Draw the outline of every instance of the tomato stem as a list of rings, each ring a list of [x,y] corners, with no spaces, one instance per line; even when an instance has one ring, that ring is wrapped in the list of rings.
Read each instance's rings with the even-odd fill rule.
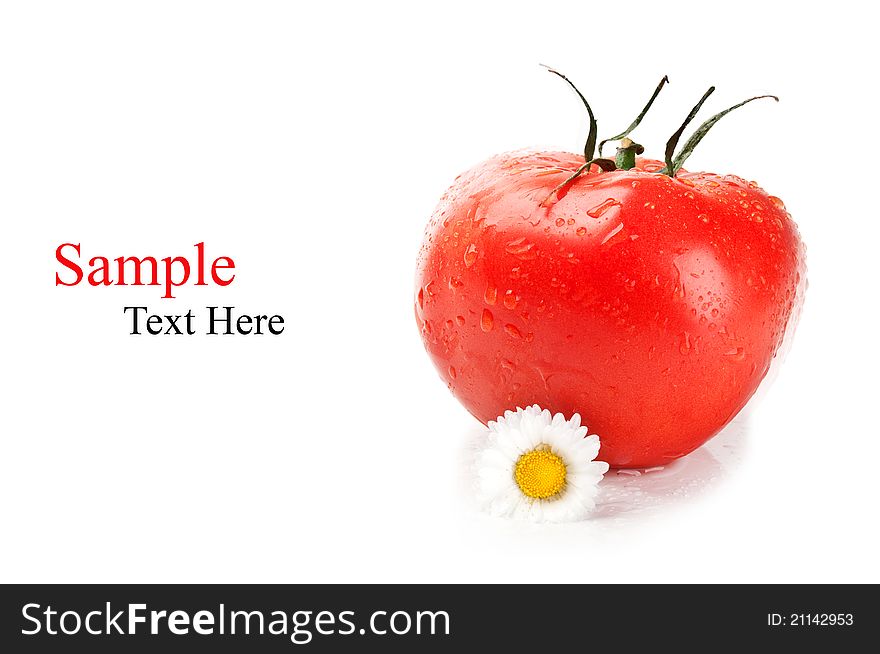
[[[585,169],[589,170],[589,164],[593,161],[598,132],[597,123],[592,110],[588,102],[584,96],[567,76],[548,66],[540,64],[551,73],[561,78],[577,93],[587,110],[589,117],[589,131],[584,150]],[[575,177],[580,174],[579,172]]]
[[[598,148],[600,157],[602,152],[604,146],[607,142],[621,140],[625,138],[638,126],[649,110],[665,84],[669,83],[668,76],[664,75],[647,103],[639,114],[626,130],[612,137],[607,138],[600,142]]]
[[[634,143],[630,138],[624,137],[621,141],[617,151],[615,160],[616,168],[624,170],[629,170],[636,166],[636,155],[644,153],[644,147],[638,143]]]

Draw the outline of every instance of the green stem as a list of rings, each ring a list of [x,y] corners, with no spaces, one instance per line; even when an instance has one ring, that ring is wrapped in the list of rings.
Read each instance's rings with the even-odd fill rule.
[[[642,145],[635,143],[629,138],[623,138],[618,148],[615,160],[616,168],[624,170],[629,170],[636,166],[636,155],[644,153],[644,148]]]

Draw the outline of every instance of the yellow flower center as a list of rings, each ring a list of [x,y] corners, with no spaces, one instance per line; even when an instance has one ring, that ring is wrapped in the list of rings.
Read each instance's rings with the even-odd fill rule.
[[[566,467],[562,458],[545,448],[533,450],[525,453],[520,456],[515,465],[514,474],[515,481],[524,495],[536,499],[548,499],[560,493],[566,485]]]

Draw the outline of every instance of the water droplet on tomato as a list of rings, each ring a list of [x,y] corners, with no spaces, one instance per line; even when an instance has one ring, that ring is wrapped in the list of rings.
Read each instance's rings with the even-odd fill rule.
[[[536,258],[537,254],[534,250],[534,244],[526,241],[524,237],[520,237],[508,243],[505,249],[506,252],[513,255],[522,260],[530,260]]]
[[[505,295],[503,299],[503,303],[506,308],[511,310],[515,309],[518,303],[519,299],[518,297],[514,295],[512,290],[508,290]]]
[[[457,373],[454,367],[453,366],[449,366],[448,371],[449,375],[453,380],[457,378]]]
[[[492,305],[496,304],[497,294],[497,288],[491,285],[486,288],[484,295],[484,299],[487,304]]]
[[[465,324],[465,320],[464,316],[460,315],[459,315],[457,316],[456,317],[456,321],[459,326],[464,326]]]
[[[587,211],[587,215],[593,218],[599,218],[609,210],[614,207],[620,205],[620,202],[612,198],[608,198],[602,202]]]
[[[561,227],[565,225],[565,220],[562,218],[557,218],[555,222],[555,223],[557,227]]]
[[[735,347],[725,352],[725,355],[729,357],[735,361],[740,361],[744,360],[745,356],[745,352],[744,348],[740,347]]]
[[[681,336],[681,341],[679,346],[679,350],[681,354],[686,355],[690,353],[692,349],[693,345],[689,332],[684,332]]]
[[[464,262],[467,267],[471,267],[476,261],[478,254],[477,249],[475,244],[470,244],[466,250],[464,254]]]
[[[769,199],[773,205],[782,210],[786,209],[784,204],[782,200],[779,198],[775,196],[769,196]]]
[[[505,324],[504,328],[506,333],[511,336],[515,338],[520,338],[522,337],[521,333],[517,327],[511,324]]]
[[[576,231],[577,236],[582,236],[586,235],[587,231],[585,227],[579,227]]]
[[[490,332],[493,328],[494,324],[494,318],[492,314],[488,309],[484,309],[482,313],[481,318],[480,324],[482,331],[486,332]]]
[[[420,287],[417,296],[418,308],[421,310],[425,309],[424,308],[424,288]]]
[[[623,230],[624,224],[621,222],[605,236],[601,242],[602,246],[606,244],[610,241]]]

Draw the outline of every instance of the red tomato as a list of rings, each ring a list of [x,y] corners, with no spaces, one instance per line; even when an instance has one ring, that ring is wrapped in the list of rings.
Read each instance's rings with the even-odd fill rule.
[[[740,177],[679,171],[675,178],[659,173],[663,163],[641,158],[634,169],[603,172],[595,167],[548,201],[552,191],[583,163],[583,156],[559,152],[517,152],[494,157],[459,177],[443,197],[428,226],[418,260],[415,310],[426,350],[456,398],[484,424],[511,408],[533,404],[569,415],[577,411],[602,444],[599,458],[618,468],[663,465],[696,449],[729,422],[755,392],[800,307],[805,287],[805,253],[796,226],[780,200]]]

